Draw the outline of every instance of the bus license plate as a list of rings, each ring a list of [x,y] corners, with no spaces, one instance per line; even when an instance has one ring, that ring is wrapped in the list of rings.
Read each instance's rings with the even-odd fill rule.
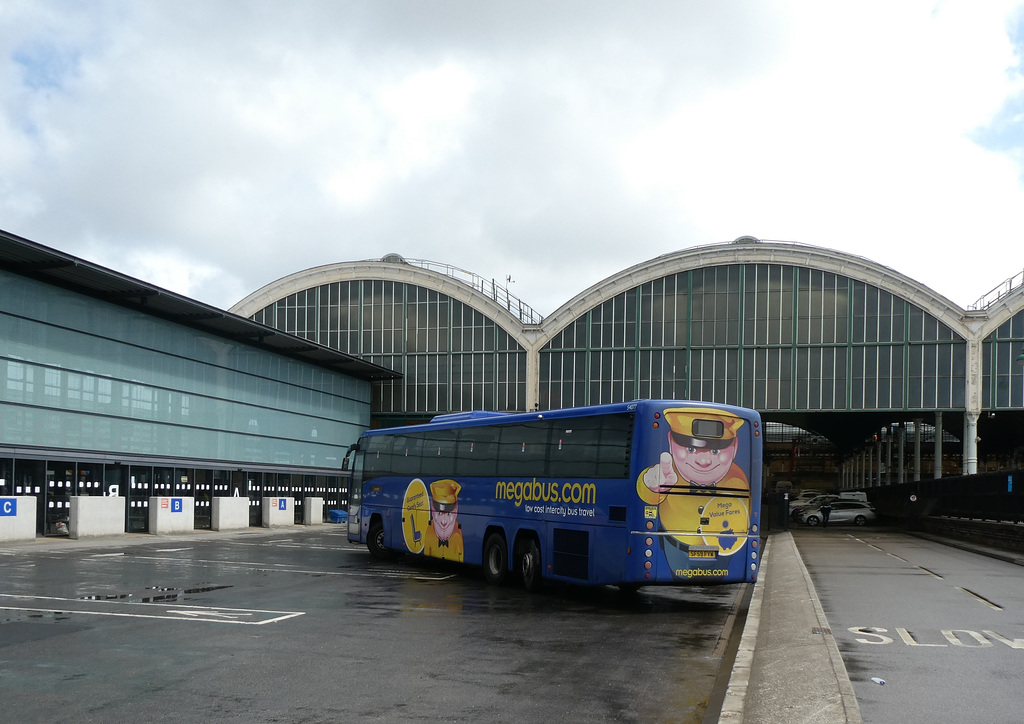
[[[701,548],[691,547],[689,550],[689,558],[696,558],[713,559],[717,557],[717,548]]]

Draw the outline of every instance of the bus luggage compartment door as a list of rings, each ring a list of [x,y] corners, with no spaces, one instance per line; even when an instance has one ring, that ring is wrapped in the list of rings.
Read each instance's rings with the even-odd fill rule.
[[[589,552],[589,532],[584,530],[576,530],[555,528],[553,532],[552,573],[556,575],[583,580],[590,579],[589,566],[590,561]]]

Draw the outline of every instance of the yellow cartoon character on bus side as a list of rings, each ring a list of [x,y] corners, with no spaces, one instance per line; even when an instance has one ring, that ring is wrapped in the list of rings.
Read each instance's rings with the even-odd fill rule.
[[[743,419],[727,411],[711,408],[690,407],[664,410],[664,418],[668,425],[668,451],[662,452],[658,463],[644,470],[637,482],[638,495],[647,504],[656,506],[662,530],[673,533],[666,542],[684,553],[692,545],[718,546],[720,555],[730,555],[740,548],[749,524],[749,482],[741,467],[734,462],[739,448],[738,432],[744,423]],[[671,555],[670,546],[665,546],[666,555]]]
[[[457,522],[458,508],[458,495],[461,489],[460,484],[453,480],[443,479],[430,484],[431,521],[424,535],[424,555],[459,562],[464,562],[464,545],[461,527]]]

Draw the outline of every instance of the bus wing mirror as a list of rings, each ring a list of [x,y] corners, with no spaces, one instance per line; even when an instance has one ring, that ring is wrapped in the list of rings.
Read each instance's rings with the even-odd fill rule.
[[[343,459],[341,469],[344,470],[348,470],[350,466],[350,461],[352,453],[360,451],[360,447],[358,443],[354,443],[348,447],[348,448]]]

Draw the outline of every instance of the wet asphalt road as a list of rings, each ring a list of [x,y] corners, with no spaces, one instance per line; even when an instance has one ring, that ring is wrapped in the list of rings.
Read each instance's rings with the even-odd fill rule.
[[[863,719],[874,724],[933,724],[937,722],[1014,722],[1022,720],[1020,670],[1024,660],[1024,570],[1016,565],[888,529],[829,528],[825,530],[795,529],[793,535],[808,568],[851,679]]]
[[[614,589],[551,587],[534,596],[514,587],[492,588],[472,571],[407,561],[376,563],[361,546],[349,545],[340,527],[325,527],[172,537],[135,537],[128,544],[57,541],[43,545],[0,545],[0,698],[5,722],[75,721],[400,722],[702,722],[726,656],[730,617],[745,587],[656,588],[625,596]]]

